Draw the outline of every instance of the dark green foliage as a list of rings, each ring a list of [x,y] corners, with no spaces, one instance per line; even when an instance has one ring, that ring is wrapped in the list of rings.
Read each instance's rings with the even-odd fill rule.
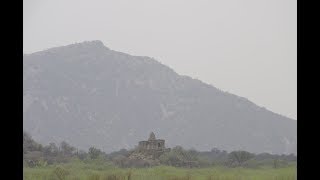
[[[193,150],[184,150],[182,147],[178,146],[176,147],[175,147],[169,152],[167,152],[160,156],[160,162],[163,164],[180,167],[198,167],[199,165],[198,159],[199,160],[197,151]]]
[[[234,166],[241,166],[247,161],[254,157],[255,155],[246,151],[234,151],[229,154],[229,165]]]
[[[44,145],[43,152],[44,158],[48,163],[49,164],[54,164],[52,163],[56,162],[56,158],[59,154],[59,150],[55,143],[50,143],[49,145],[45,146]]]
[[[112,161],[118,166],[120,167],[124,167],[127,162],[126,163],[127,160],[125,156],[121,155],[116,155],[118,156],[113,157]]]
[[[57,147],[55,143],[50,143],[49,145],[44,147],[43,150],[45,156],[57,156],[59,152],[59,148]]]
[[[227,163],[228,159],[228,152],[226,151],[222,151],[216,148],[214,148],[210,151],[199,152],[199,157],[200,159],[204,159],[210,163],[212,165],[222,165]]]
[[[94,147],[90,147],[89,150],[88,154],[89,154],[90,159],[97,159],[102,153],[102,151],[101,150]]]
[[[59,147],[54,143],[50,143],[49,145],[43,146],[40,144],[34,141],[30,135],[24,131],[23,136],[23,151],[24,165],[27,166],[31,167],[40,166],[50,165],[56,163],[64,163],[69,162],[71,158],[77,155],[76,149],[64,141],[60,143],[60,147]]]
[[[31,135],[26,132],[23,132],[23,152],[24,154],[30,151],[41,151],[42,149],[42,145],[38,143],[37,143],[32,139]]]
[[[71,146],[67,143],[64,141],[62,142],[61,142],[60,146],[60,150],[62,154],[62,155],[71,157],[74,153],[74,151],[77,149]]]
[[[24,156],[24,159],[26,164],[28,167],[32,167],[41,166],[45,164],[43,153],[40,151],[29,151],[31,152],[27,152]]]
[[[82,150],[81,150],[77,152],[77,156],[80,160],[84,160],[88,157],[88,153]]]
[[[125,149],[120,149],[119,151],[115,151],[110,153],[110,154],[107,155],[109,159],[113,159],[115,157],[119,155],[121,155],[125,157],[128,157],[131,152],[132,151],[129,151]]]

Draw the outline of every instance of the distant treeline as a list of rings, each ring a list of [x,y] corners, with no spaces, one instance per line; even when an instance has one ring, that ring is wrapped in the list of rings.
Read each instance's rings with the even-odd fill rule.
[[[123,149],[108,154],[97,148],[91,146],[87,151],[79,150],[64,141],[59,144],[51,143],[45,146],[34,141],[30,135],[25,131],[23,134],[23,150],[24,166],[30,167],[43,166],[53,164],[66,163],[74,159],[78,159],[85,162],[94,160],[107,161],[112,163],[120,167],[148,167],[153,165],[154,163],[149,161],[139,160],[134,161],[134,160],[128,158],[130,154],[134,151],[134,149],[130,150]],[[276,155],[267,153],[255,154],[245,151],[235,151],[229,152],[215,148],[210,151],[204,151],[200,152],[194,149],[187,150],[179,146],[177,146],[160,156],[159,159],[160,164],[179,167],[183,167],[192,164],[192,167],[205,167],[217,165],[232,167],[240,166],[253,168],[263,166],[271,166],[275,168],[287,166],[293,163],[296,163],[297,158],[294,154],[286,155]]]

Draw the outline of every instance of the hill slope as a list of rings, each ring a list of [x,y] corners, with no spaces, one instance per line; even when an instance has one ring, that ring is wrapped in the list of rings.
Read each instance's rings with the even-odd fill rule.
[[[24,129],[31,133],[35,139],[42,143],[57,142],[64,140],[76,146],[87,149],[91,144],[108,152],[109,151],[133,147],[140,140],[146,139],[150,132],[154,131],[158,137],[166,140],[167,146],[181,145],[187,148],[192,147],[201,150],[208,150],[214,147],[227,150],[243,149],[253,152],[296,153],[296,121],[274,113],[258,106],[244,98],[224,92],[212,86],[186,76],[179,75],[166,66],[149,57],[133,56],[111,50],[103,45],[101,41],[91,41],[51,49],[31,54],[24,55],[23,65],[24,77],[23,103]]]

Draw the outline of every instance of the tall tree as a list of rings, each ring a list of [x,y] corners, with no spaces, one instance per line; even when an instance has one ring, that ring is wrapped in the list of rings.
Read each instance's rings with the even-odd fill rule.
[[[90,147],[89,150],[89,152],[88,153],[90,158],[93,159],[97,159],[102,152],[101,151],[101,150],[94,147]]]
[[[73,147],[66,142],[64,141],[63,140],[60,144],[60,150],[62,154],[62,155],[66,156],[70,156],[69,157],[73,155],[73,154],[76,149],[77,148]]]
[[[254,157],[254,154],[251,153],[246,151],[234,151],[230,153],[229,156],[230,163],[233,165],[237,165],[242,166],[244,162],[245,162]]]

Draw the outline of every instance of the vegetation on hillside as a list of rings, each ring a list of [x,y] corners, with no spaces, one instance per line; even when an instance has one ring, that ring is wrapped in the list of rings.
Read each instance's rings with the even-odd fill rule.
[[[47,145],[42,145],[34,141],[28,133],[24,132],[23,143],[23,148],[24,166],[30,168],[71,162],[73,160],[78,160],[85,163],[95,161],[107,162],[111,164],[122,168],[137,167],[148,167],[153,166],[156,164],[149,161],[129,159],[129,156],[135,149],[129,150],[123,149],[108,154],[97,148],[91,147],[86,151],[77,149],[64,141],[57,145],[54,143],[50,143]],[[292,154],[290,155],[275,155],[266,153],[256,154],[244,151],[234,151],[229,153],[226,151],[222,151],[214,147],[211,151],[200,152],[194,149],[187,150],[182,147],[178,146],[173,148],[168,152],[162,154],[159,158],[160,165],[164,165],[178,167],[187,167],[191,168],[196,167],[209,167],[214,166],[237,167],[245,167],[256,168],[266,166],[277,168],[286,167],[292,164],[296,163],[296,156]]]

